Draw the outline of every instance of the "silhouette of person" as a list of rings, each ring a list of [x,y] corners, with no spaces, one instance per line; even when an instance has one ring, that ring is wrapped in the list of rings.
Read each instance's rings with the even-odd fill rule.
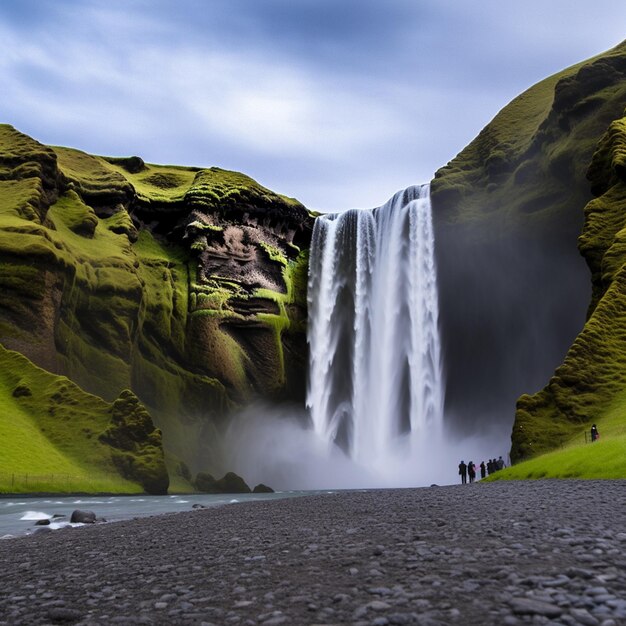
[[[474,482],[476,476],[475,465],[471,460],[468,465],[468,470],[469,482],[472,483]]]
[[[594,423],[591,428],[591,440],[592,442],[596,441],[599,437],[599,433],[595,423]]]
[[[481,461],[480,468],[481,479],[484,479],[486,476],[486,466],[484,461]]]
[[[500,470],[504,468],[505,466],[505,464],[502,458],[502,456],[499,456],[499,458],[496,462],[496,466],[497,470]]]
[[[459,465],[459,474],[461,477],[461,483],[466,485],[467,481],[467,466],[464,462],[463,460],[462,460]]]

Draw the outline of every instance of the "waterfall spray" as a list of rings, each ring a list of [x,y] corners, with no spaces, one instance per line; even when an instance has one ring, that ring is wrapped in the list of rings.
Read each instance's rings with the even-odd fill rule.
[[[415,456],[428,441],[439,440],[443,409],[443,392],[433,228],[428,184],[399,192],[382,207],[369,211],[352,210],[344,213],[322,216],[316,220],[311,247],[308,288],[310,365],[307,404],[315,432],[330,445],[337,444],[355,462],[376,474],[383,472],[402,457]]]

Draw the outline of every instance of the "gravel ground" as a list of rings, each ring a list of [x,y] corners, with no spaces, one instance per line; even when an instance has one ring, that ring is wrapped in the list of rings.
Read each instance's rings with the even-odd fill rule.
[[[186,624],[243,625],[356,624],[366,626],[402,625],[567,624],[600,625],[626,624],[626,481],[538,481],[343,493],[241,504],[45,533],[0,542],[0,624]]]

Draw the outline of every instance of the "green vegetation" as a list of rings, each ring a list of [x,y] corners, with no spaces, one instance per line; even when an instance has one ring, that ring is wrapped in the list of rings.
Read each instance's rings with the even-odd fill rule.
[[[626,55],[626,41],[608,52],[569,68],[538,83],[516,98],[499,113],[471,144],[446,166],[437,172],[432,185],[433,204],[441,206],[445,213],[443,222],[474,224],[483,220],[492,221],[496,211],[502,233],[543,229],[573,228],[567,223],[567,216],[582,209],[589,196],[585,173],[597,142],[609,123],[621,115],[626,97],[626,84],[615,71]],[[473,237],[491,237],[491,229],[485,231],[473,230]],[[580,221],[573,219],[573,227],[577,231]]]
[[[67,378],[51,374],[35,366],[23,356],[0,346],[0,439],[3,443],[0,459],[0,492],[67,491],[125,493],[143,492],[141,472],[135,474],[135,479],[131,480],[118,470],[112,455],[114,450],[100,440],[100,436],[111,426],[111,405],[100,398],[84,392]],[[141,449],[134,449],[133,462],[144,462]],[[157,449],[161,442],[155,441]]]
[[[106,433],[100,443],[110,456],[108,470],[141,480],[148,490],[162,489],[166,477],[162,471],[160,435],[151,432],[144,405],[162,431],[168,469],[175,489],[190,490],[189,478],[178,470],[184,465],[210,467],[205,446],[216,422],[252,395],[280,395],[285,378],[281,336],[273,317],[264,321],[262,313],[277,310],[274,291],[255,296],[253,287],[227,266],[213,268],[206,251],[211,244],[218,260],[237,254],[240,248],[252,250],[252,284],[274,284],[277,275],[289,276],[299,248],[292,243],[293,233],[308,216],[298,201],[273,193],[243,174],[224,170],[147,164],[140,157],[116,158],[94,156],[69,148],[44,146],[4,124],[0,127],[0,342],[56,375],[64,375],[99,401],[120,403],[125,388],[137,395],[125,399],[123,415],[117,413],[117,427],[98,425],[93,432]],[[65,484],[83,484],[82,472],[71,454],[66,463],[30,469],[30,476],[65,475]],[[287,298],[278,318],[300,329],[306,302]],[[260,327],[276,339],[271,346],[261,338]],[[134,444],[123,434],[134,429],[140,434]],[[225,231],[243,233],[243,239],[228,240]]]
[[[291,207],[303,208],[297,200],[276,194],[259,184],[249,177],[241,173],[224,170],[216,167],[198,171],[192,183],[185,195],[185,201],[194,208],[201,208],[205,211],[214,211],[222,213],[236,209],[244,211],[251,208],[263,208],[283,212]]]
[[[512,459],[519,460],[549,449],[567,440],[572,433],[606,416],[626,389],[626,248],[626,216],[623,209],[626,201],[626,181],[623,176],[626,159],[626,117],[612,123],[595,152],[588,174],[593,188],[598,197],[590,202],[585,209],[585,226],[579,240],[579,249],[585,256],[592,272],[593,291],[588,320],[547,386],[537,394],[520,398],[512,438]]]
[[[273,385],[278,389],[284,386],[287,379],[287,375],[283,345],[283,333],[306,333],[306,320],[302,318],[302,314],[293,305],[298,302],[306,302],[306,283],[308,272],[308,266],[309,254],[308,250],[299,253],[297,258],[289,263],[280,251],[267,250],[273,260],[283,264],[282,274],[286,289],[286,293],[260,289],[256,290],[255,296],[273,300],[278,306],[279,314],[258,313],[257,319],[268,326],[272,331],[279,360],[279,366],[275,373]]]
[[[619,479],[626,479],[626,421],[623,417],[626,413],[626,397],[622,397],[608,412],[605,417],[596,421],[600,434],[600,439],[592,444],[585,441],[590,441],[589,429],[585,427],[585,433],[578,430],[577,434],[564,443],[560,448],[517,464],[491,475],[487,480],[528,479],[548,478]]]

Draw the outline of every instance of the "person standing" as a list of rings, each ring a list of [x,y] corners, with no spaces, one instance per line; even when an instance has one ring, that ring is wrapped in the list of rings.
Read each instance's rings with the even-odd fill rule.
[[[481,461],[480,468],[481,479],[484,479],[486,476],[486,466],[484,461]]]
[[[474,482],[476,475],[475,464],[471,460],[468,465],[468,472],[469,480],[470,484]]]
[[[459,474],[461,477],[461,483],[466,485],[467,481],[467,466],[464,462],[463,460],[462,460],[459,465]]]
[[[505,466],[504,459],[503,461],[502,456],[499,456],[498,460],[496,462],[496,466],[497,470],[502,470]]]
[[[592,442],[596,441],[599,437],[599,433],[595,423],[594,423],[591,428],[591,440]]]

